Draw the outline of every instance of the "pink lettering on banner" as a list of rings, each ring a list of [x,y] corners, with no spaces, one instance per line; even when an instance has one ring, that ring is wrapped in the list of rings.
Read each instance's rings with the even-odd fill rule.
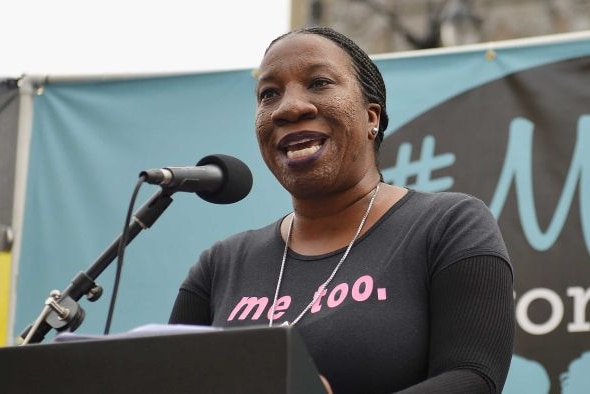
[[[374,279],[369,275],[365,275],[358,278],[351,286],[346,283],[342,283],[338,284],[330,290],[320,286],[313,296],[318,297],[310,309],[310,313],[315,314],[322,310],[322,301],[326,300],[325,304],[329,308],[335,308],[341,305],[350,295],[355,302],[365,302],[376,295],[377,300],[382,301],[387,300],[387,288],[377,288],[375,293]],[[228,318],[228,322],[235,319],[242,320],[259,320],[264,314],[268,319],[272,318],[274,320],[280,319],[291,306],[292,297],[288,295],[284,295],[277,300],[274,309],[274,313],[268,297],[243,297],[234,308]]]

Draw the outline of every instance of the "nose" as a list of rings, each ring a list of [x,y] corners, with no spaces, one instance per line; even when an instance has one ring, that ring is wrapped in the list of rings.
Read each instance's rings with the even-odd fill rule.
[[[271,119],[274,123],[279,125],[291,122],[296,122],[305,119],[311,119],[316,116],[318,111],[316,106],[310,99],[309,95],[302,87],[288,87],[282,94],[278,107],[272,112]]]

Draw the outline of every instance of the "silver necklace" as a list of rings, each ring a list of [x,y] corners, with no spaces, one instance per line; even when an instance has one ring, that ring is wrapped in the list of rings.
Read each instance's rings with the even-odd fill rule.
[[[380,187],[380,183],[379,182],[375,188],[365,213],[358,227],[356,232],[340,260],[326,281],[319,288],[312,300],[300,314],[291,322],[286,321],[280,325],[292,326],[299,322],[302,318],[318,299],[324,290],[332,280],[348,255],[353,245],[360,234],[373,205]],[[269,323],[269,327],[273,327],[275,308],[282,281],[284,269],[286,263],[288,250],[295,216],[295,212],[292,212],[287,235],[278,279],[270,314]]]

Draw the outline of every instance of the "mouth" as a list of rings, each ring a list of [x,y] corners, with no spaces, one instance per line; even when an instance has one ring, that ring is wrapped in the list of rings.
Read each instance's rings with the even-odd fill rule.
[[[290,160],[298,160],[311,157],[321,149],[327,139],[324,135],[317,133],[304,132],[302,133],[297,133],[291,134],[283,138],[279,143],[279,148],[286,156]]]
[[[306,140],[298,143],[289,144],[284,150],[288,159],[296,159],[309,156],[319,151],[323,144],[323,140]]]

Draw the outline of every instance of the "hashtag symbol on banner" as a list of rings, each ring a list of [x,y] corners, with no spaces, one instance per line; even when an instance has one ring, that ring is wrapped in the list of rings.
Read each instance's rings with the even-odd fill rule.
[[[447,153],[435,155],[435,147],[436,141],[433,136],[429,135],[423,138],[419,159],[412,161],[411,159],[413,147],[411,143],[402,143],[399,147],[395,166],[383,171],[384,178],[394,184],[426,192],[434,192],[447,190],[451,188],[454,182],[453,177],[447,176],[433,179],[432,176],[433,171],[451,166],[455,161],[455,155],[452,153]]]

